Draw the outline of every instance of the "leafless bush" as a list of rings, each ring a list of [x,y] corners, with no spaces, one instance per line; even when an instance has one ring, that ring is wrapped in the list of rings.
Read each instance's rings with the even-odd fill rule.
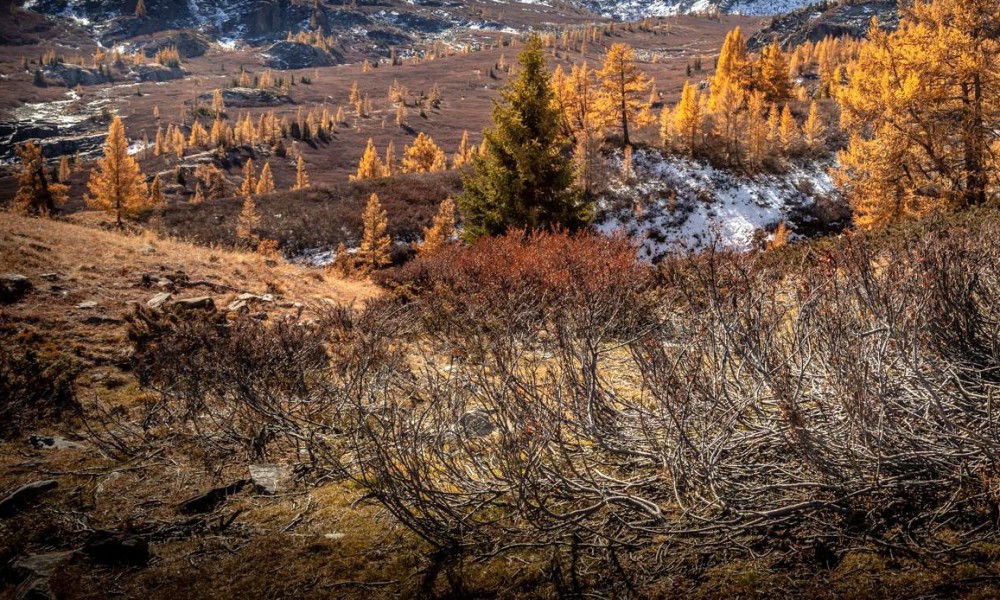
[[[32,347],[28,344],[9,338],[0,338],[0,439],[20,433],[24,430],[77,412],[79,406],[72,383],[78,368],[63,356]]]
[[[949,560],[980,539],[996,542],[999,488],[996,472],[998,441],[997,393],[1000,238],[995,224],[983,223],[966,231],[936,227],[885,242],[851,237],[798,268],[760,256],[713,253],[665,261],[656,284],[623,241],[564,235],[512,235],[418,259],[386,279],[398,293],[355,312],[341,310],[311,326],[211,320],[199,325],[149,322],[137,340],[139,372],[204,428],[209,425],[254,450],[282,438],[326,467],[352,478],[405,525],[437,549],[423,589],[463,557],[486,558],[516,551],[549,558],[557,585],[633,588],[677,569],[699,565],[699,558],[812,552],[836,556],[858,548]]]

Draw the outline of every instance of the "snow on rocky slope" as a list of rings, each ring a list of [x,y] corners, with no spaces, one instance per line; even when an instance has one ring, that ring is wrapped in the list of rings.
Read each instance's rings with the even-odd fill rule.
[[[634,151],[632,174],[628,181],[621,180],[622,157],[621,152],[611,158],[609,167],[616,175],[598,205],[598,229],[607,234],[621,232],[640,244],[640,257],[653,262],[670,252],[696,251],[710,247],[745,250],[770,237],[779,222],[786,221],[792,230],[823,229],[829,224],[816,223],[816,206],[840,202],[829,173],[829,162],[801,162],[790,166],[788,172],[781,174],[740,175],[685,158],[665,155],[654,149],[642,148]]]
[[[717,10],[724,13],[739,14],[754,16],[767,16],[783,14],[814,4],[818,0],[620,0],[581,0],[581,4],[591,10],[600,14],[625,20],[634,20],[649,16],[669,16],[681,14],[695,14]]]

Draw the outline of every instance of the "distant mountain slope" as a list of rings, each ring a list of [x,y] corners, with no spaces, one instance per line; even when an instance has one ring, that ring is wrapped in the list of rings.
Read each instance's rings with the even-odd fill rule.
[[[243,40],[253,43],[271,42],[284,38],[286,32],[305,30],[315,25],[342,41],[343,34],[367,37],[372,44],[397,45],[422,36],[435,36],[453,28],[469,28],[483,30],[503,30],[512,24],[498,22],[484,16],[488,11],[463,1],[417,0],[340,0],[321,2],[310,0],[144,0],[146,14],[144,18],[135,17],[136,0],[25,0],[22,7],[38,13],[71,20],[90,29],[106,44],[167,29],[195,29],[215,39]],[[526,11],[539,21],[539,9],[529,5],[538,3],[525,0],[520,9],[504,12],[504,20],[511,19],[523,29]],[[584,13],[575,7],[559,13]]]
[[[883,29],[893,30],[898,26],[899,13],[897,0],[864,0],[853,4],[837,5],[826,7],[821,5],[798,10],[785,15],[775,17],[769,26],[756,33],[749,41],[750,49],[756,50],[776,39],[785,46],[793,46],[808,41],[816,42],[828,36],[864,38],[873,17],[877,17]]]
[[[625,20],[634,20],[649,16],[668,16],[682,14],[702,13],[717,10],[724,13],[758,16],[766,16],[784,14],[816,3],[818,0],[620,0],[580,0],[582,5],[597,13]]]

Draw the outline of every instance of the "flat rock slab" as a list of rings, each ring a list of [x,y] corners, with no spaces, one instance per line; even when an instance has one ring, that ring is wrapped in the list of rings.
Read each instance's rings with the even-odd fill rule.
[[[92,309],[97,307],[98,303],[95,301],[86,301],[80,303],[76,305],[76,308],[81,309],[87,310]]]
[[[176,300],[172,305],[182,310],[215,310],[216,306],[213,298],[209,296],[203,296],[197,297]]]
[[[291,468],[285,465],[275,464],[256,464],[248,466],[251,479],[259,493],[271,495],[283,492],[290,488],[293,482],[293,476]]]
[[[154,309],[159,308],[171,298],[172,294],[168,292],[162,292],[155,295],[147,301],[147,306]]]
[[[30,504],[41,495],[57,487],[59,482],[52,480],[40,480],[25,485],[19,488],[0,501],[0,517],[9,517],[14,515],[21,511],[21,509]]]

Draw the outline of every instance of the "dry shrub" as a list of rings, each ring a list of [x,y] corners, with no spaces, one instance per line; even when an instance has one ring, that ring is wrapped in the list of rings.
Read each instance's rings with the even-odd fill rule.
[[[265,322],[244,315],[230,321],[224,313],[212,311],[156,311],[137,307],[129,318],[128,336],[133,348],[133,368],[143,387],[159,392],[167,402],[154,407],[161,412],[145,416],[145,424],[191,422],[204,434],[201,440],[215,453],[227,455],[238,450],[255,459],[267,456],[274,446],[282,448],[297,447],[295,419],[315,417],[314,423],[327,423],[329,415],[321,414],[326,404],[317,399],[324,391],[329,328],[320,323],[309,326],[288,320]]]
[[[1000,392],[1000,227],[995,219],[972,218],[962,224],[933,224],[880,239],[860,235],[823,246],[799,264],[779,260],[782,253],[681,256],[661,264],[656,283],[625,241],[590,235],[512,233],[424,256],[380,278],[394,293],[357,311],[341,308],[315,324],[235,322],[212,316],[193,324],[172,316],[150,317],[134,336],[140,375],[199,425],[206,444],[236,443],[256,454],[281,442],[321,468],[350,477],[401,522],[435,549],[420,590],[428,593],[439,573],[447,573],[457,595],[463,594],[458,568],[464,557],[533,556],[550,560],[553,586],[576,594],[588,586],[620,596],[672,573],[703,573],[734,558],[791,557],[798,569],[835,568],[842,556],[874,548],[925,560],[959,561],[976,544],[998,544],[1000,419],[993,402]]]
[[[50,423],[77,411],[79,407],[73,388],[73,382],[78,370],[77,366],[63,356],[42,351],[11,339],[0,340],[0,438],[16,435],[27,429]]]

